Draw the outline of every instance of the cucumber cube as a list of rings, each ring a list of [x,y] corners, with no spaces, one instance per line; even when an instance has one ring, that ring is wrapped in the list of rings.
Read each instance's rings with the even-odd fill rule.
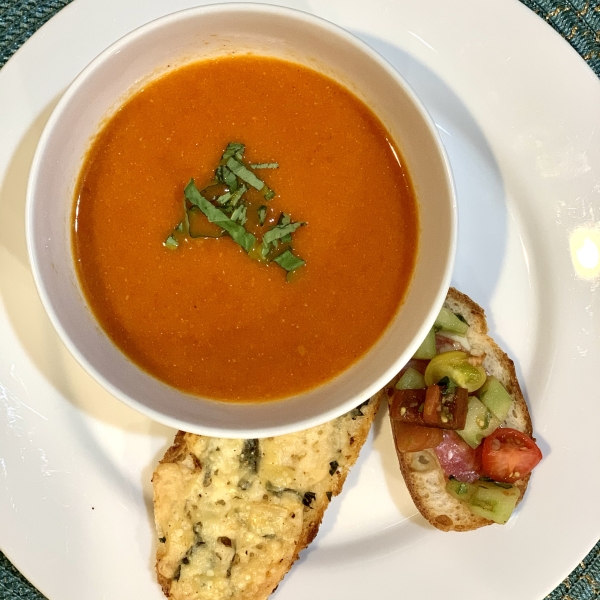
[[[418,371],[410,366],[396,383],[395,388],[400,390],[407,389],[421,389],[426,387],[423,375]]]
[[[477,395],[481,401],[501,422],[505,420],[512,404],[513,399],[500,382],[494,376],[488,376],[483,386],[478,390]]]
[[[493,482],[486,482],[480,481],[475,484],[477,489],[468,501],[468,505],[470,509],[474,514],[491,520],[499,524],[503,524],[507,522],[511,515],[516,505],[520,495],[519,489],[515,487],[502,487]]]
[[[435,330],[436,329],[432,328],[427,335],[415,353],[413,358],[418,359],[431,359],[436,356],[436,349]]]
[[[489,435],[500,426],[500,420],[494,416],[492,412],[475,396],[469,396],[465,428],[457,432],[471,448],[477,448],[483,439]]]
[[[520,495],[519,489],[513,486],[480,480],[473,483],[467,483],[450,479],[446,485],[446,489],[451,496],[466,503],[470,510],[476,515],[493,521],[499,524],[507,523],[516,505]]]
[[[434,328],[464,336],[468,330],[468,325],[457,317],[453,312],[443,306],[434,324]]]

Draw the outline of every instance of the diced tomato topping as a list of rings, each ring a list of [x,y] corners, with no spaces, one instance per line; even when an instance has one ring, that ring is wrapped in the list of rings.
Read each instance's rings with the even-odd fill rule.
[[[421,425],[425,425],[423,418],[423,406],[425,402],[426,393],[425,389],[404,389],[402,390],[394,390],[389,402],[390,410],[390,417],[395,420]]]
[[[529,474],[542,458],[542,453],[532,438],[522,432],[509,428],[499,428],[483,440],[481,453],[483,470],[485,475],[498,482],[513,483]]]
[[[477,451],[473,449],[459,436],[454,431],[444,430],[443,435],[443,439],[439,445],[435,447],[435,452],[446,477],[452,476],[463,482],[472,482],[480,478],[482,473],[480,458]]]
[[[445,388],[435,384],[427,387],[423,411],[423,420],[426,425],[447,429],[457,430],[464,429],[466,422],[468,399],[468,391],[464,388],[456,387],[450,391],[446,386]]]
[[[431,427],[425,427],[392,419],[391,421],[395,445],[398,451],[403,452],[415,452],[431,448],[435,448],[442,440],[443,430]]]
[[[426,424],[432,426],[439,426],[440,421],[441,403],[441,388],[437,385],[431,385],[427,387],[423,412],[423,418]]]

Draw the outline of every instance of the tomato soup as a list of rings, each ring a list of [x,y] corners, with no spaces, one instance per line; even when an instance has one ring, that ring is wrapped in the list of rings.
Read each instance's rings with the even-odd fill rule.
[[[166,73],[132,95],[105,123],[90,146],[77,183],[73,215],[73,252],[82,288],[93,313],[112,341],[137,365],[160,380],[183,391],[224,401],[251,402],[279,399],[312,389],[346,370],[376,343],[398,310],[410,284],[418,250],[419,224],[417,201],[399,152],[375,114],[345,87],[312,69],[277,59],[245,54],[192,63]],[[193,238],[184,235],[175,249],[164,242],[182,220],[184,189],[192,177],[199,187],[212,180],[223,150],[232,141],[245,143],[245,164],[277,162],[277,167],[255,171],[276,195],[271,199],[250,202],[247,214],[254,213],[260,201],[268,208],[265,222],[247,220],[258,236],[274,226],[282,213],[303,224],[293,234],[292,250],[306,263],[289,274],[279,264],[256,261],[230,236]]]

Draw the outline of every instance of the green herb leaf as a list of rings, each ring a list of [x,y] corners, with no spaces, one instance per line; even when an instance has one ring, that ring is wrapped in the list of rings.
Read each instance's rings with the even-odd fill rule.
[[[296,256],[288,249],[278,256],[273,259],[277,264],[289,272],[293,271],[297,269],[305,264],[304,260]]]
[[[248,169],[239,161],[236,158],[232,157],[227,160],[226,167],[238,177],[259,191],[261,191],[265,185],[263,181],[258,178]]]
[[[189,202],[198,207],[207,217],[210,222],[215,223],[227,231],[234,241],[240,245],[248,253],[256,241],[255,236],[247,231],[238,223],[232,220],[222,211],[213,205],[205,198],[200,193],[196,187],[192,178],[184,190],[185,196]]]
[[[272,243],[274,240],[291,241],[291,237],[289,240],[284,240],[284,238],[297,230],[297,229],[302,226],[306,224],[302,222],[297,222],[293,223],[288,221],[286,224],[279,224],[275,226],[265,233],[263,237],[263,243],[267,245]]]
[[[176,238],[172,235],[170,235],[163,243],[164,246],[170,249],[176,249],[179,245],[179,243]]]
[[[199,191],[192,178],[184,190],[184,217],[163,244],[173,249],[178,247],[183,239],[201,237],[218,237],[226,233],[248,253],[252,259],[266,262],[273,261],[289,273],[305,264],[304,260],[294,255],[291,249],[292,233],[305,224],[301,222],[293,223],[289,214],[282,213],[276,226],[270,228],[262,237],[262,244],[258,246],[256,236],[244,228],[247,222],[248,201],[244,196],[250,186],[261,192],[267,202],[277,195],[250,169],[274,169],[280,166],[275,162],[254,163],[247,165],[243,160],[245,145],[239,142],[229,142],[215,171],[215,178]],[[267,219],[268,211],[266,204],[257,208],[259,226],[263,227]],[[252,220],[254,227],[256,222]]]
[[[262,227],[263,226],[266,219],[267,208],[265,205],[261,205],[257,210],[258,213],[259,223]]]
[[[222,165],[216,168],[215,175],[217,177],[218,181],[226,185],[231,193],[235,192],[238,188],[238,183],[237,176],[226,166]]]
[[[279,167],[278,163],[274,162],[270,163],[258,163],[250,164],[249,166],[253,169],[276,169]]]
[[[241,225],[244,226],[247,220],[246,214],[247,208],[245,204],[244,204],[237,207],[234,211],[231,216],[231,220],[237,222]]]
[[[245,145],[241,143],[234,142],[230,142],[226,148],[222,156],[222,161],[227,161],[230,157],[236,156],[240,160],[242,159],[245,149]]]
[[[226,193],[220,196],[215,200],[218,204],[223,206],[227,204],[230,200],[232,196],[231,192],[226,192]]]
[[[292,243],[291,233],[306,223],[299,222],[292,224],[290,215],[285,213],[281,213],[277,224],[268,231],[263,236],[261,252],[263,257],[266,258],[269,253],[271,245],[275,249],[277,249],[280,241],[284,243]]]
[[[247,191],[247,187],[243,184],[241,184],[241,185],[238,190],[237,190],[231,195],[230,202],[231,206],[236,206],[239,201],[244,193]]]

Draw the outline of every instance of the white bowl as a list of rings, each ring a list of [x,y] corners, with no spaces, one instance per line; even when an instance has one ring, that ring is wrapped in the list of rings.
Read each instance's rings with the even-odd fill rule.
[[[126,35],[98,56],[75,80],[59,102],[47,124],[34,157],[27,194],[27,240],[33,275],[44,306],[63,342],[83,367],[114,396],[155,420],[187,431],[221,437],[264,437],[304,429],[332,419],[357,406],[386,384],[410,358],[434,321],[448,289],[455,250],[456,228],[456,203],[449,164],[434,125],[423,106],[401,76],[371,48],[341,28],[301,12],[267,5],[225,4],[185,10],[154,21]],[[155,379],[131,362],[109,339],[93,317],[80,288],[71,250],[71,222],[74,188],[87,147],[105,117],[111,114],[135,87],[174,64],[216,56],[235,50],[246,50],[299,62],[333,77],[354,92],[374,110],[398,145],[412,178],[419,205],[421,230],[418,258],[411,286],[400,310],[379,341],[363,358],[336,378],[307,393],[282,400],[255,404],[226,403],[187,395]]]

